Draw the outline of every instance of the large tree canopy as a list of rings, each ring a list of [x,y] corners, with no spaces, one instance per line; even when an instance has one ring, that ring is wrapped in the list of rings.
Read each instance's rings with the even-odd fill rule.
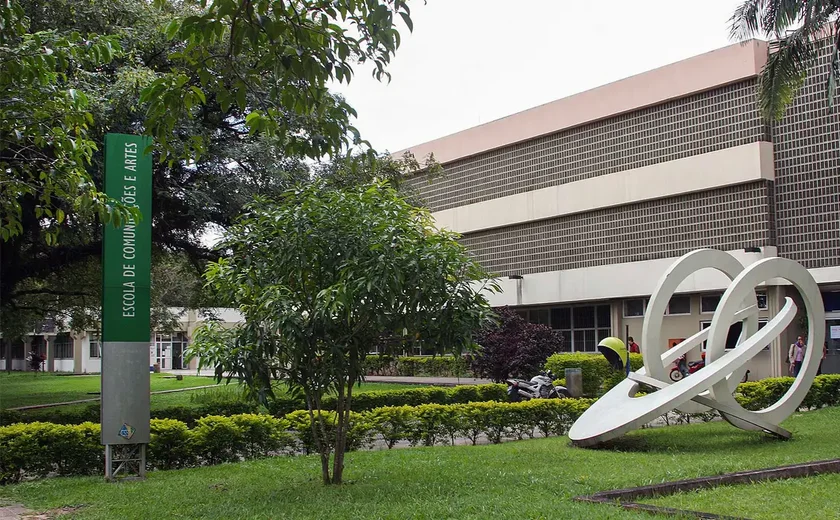
[[[304,393],[313,419],[313,434],[322,457],[323,482],[341,483],[353,385],[363,378],[362,361],[383,336],[408,342],[419,341],[439,352],[459,352],[472,345],[472,333],[492,315],[482,290],[497,288],[493,282],[479,282],[489,276],[473,261],[451,232],[437,230],[428,211],[411,206],[386,182],[345,189],[331,189],[322,181],[288,192],[276,201],[258,200],[226,234],[222,246],[231,254],[210,266],[207,278],[222,302],[243,312],[245,323],[230,330],[216,325],[198,331],[191,352],[200,356],[201,365],[214,368],[220,381],[224,374],[241,378],[256,396],[271,394],[273,381],[282,380]],[[330,390],[338,396],[335,442],[328,440],[320,400]],[[335,446],[332,475],[329,470],[330,447]]]
[[[79,288],[54,284],[54,279],[96,266],[101,252],[101,222],[119,222],[128,212],[98,191],[102,184],[103,154],[97,147],[106,132],[146,133],[155,137],[152,212],[154,258],[183,252],[198,271],[214,255],[201,239],[208,230],[227,226],[254,195],[272,196],[311,176],[301,159],[341,153],[344,146],[358,139],[349,121],[355,112],[340,98],[328,93],[327,81],[349,81],[357,64],[368,62],[380,78],[399,41],[394,18],[410,25],[407,6],[400,0],[359,0],[277,2],[249,0],[181,1],[89,0],[14,0],[0,3],[0,213],[3,231],[0,251],[0,323],[9,324],[63,306],[74,307]]]
[[[731,34],[734,39],[745,40],[759,35],[770,40],[771,52],[760,78],[759,88],[761,111],[769,119],[780,120],[806,78],[808,68],[817,60],[817,46],[829,38],[834,51],[828,64],[828,77],[826,88],[829,107],[833,106],[840,69],[840,4],[835,0],[746,0],[735,12],[731,20]]]

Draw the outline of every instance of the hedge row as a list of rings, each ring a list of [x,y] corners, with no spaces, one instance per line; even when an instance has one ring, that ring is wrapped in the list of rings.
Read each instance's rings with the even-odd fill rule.
[[[583,388],[584,395],[591,396],[600,396],[625,378],[625,371],[618,371],[612,368],[605,357],[600,354],[570,353],[563,353],[550,356],[546,362],[545,368],[552,371],[557,377],[564,377],[566,368],[580,368],[582,372]],[[643,365],[643,359],[641,354],[630,354],[630,361],[632,370],[639,370]]]
[[[456,437],[469,438],[474,444],[482,434],[494,443],[512,437],[522,438],[538,432],[544,435],[562,435],[594,400],[588,399],[563,399],[559,400],[535,400],[521,403],[485,402],[380,407],[362,413],[352,412],[348,448],[355,449],[372,444],[375,439],[380,439],[390,448],[400,441],[428,445],[453,442]],[[153,419],[148,456],[150,468],[165,469],[213,464],[284,453],[314,452],[308,411],[299,410],[278,418],[269,415],[245,414],[203,417],[191,428],[184,422],[172,419]],[[96,474],[103,466],[98,424],[61,425],[37,422],[0,427],[0,483],[15,482],[25,477]],[[763,409],[781,398],[793,382],[793,378],[785,377],[745,383],[739,386],[736,397],[745,409]],[[840,375],[823,375],[817,377],[802,405],[805,409],[840,405]],[[335,412],[322,412],[329,431],[335,424]]]
[[[447,356],[422,357],[418,356],[404,356],[400,357],[384,356],[368,356],[364,362],[365,371],[366,375],[409,376],[465,377],[475,377],[469,368],[469,360],[463,357]]]
[[[365,411],[384,406],[420,405],[429,403],[450,404],[486,401],[507,401],[506,384],[489,384],[487,385],[464,385],[452,387],[420,387],[413,389],[382,391],[367,391],[354,394],[352,408],[356,411]],[[239,414],[256,413],[260,410],[256,404],[238,399],[216,399],[196,407],[178,406],[152,410],[152,419],[173,419],[181,421],[191,427],[202,417],[210,415],[222,415],[227,416]],[[48,422],[58,424],[79,424],[85,422],[100,422],[99,404],[67,411],[60,408],[43,409],[35,413],[24,414],[12,411],[0,411],[0,425],[22,422]],[[278,417],[306,408],[304,399],[280,398],[269,403],[267,411]],[[326,409],[336,408],[335,398],[331,396],[324,399],[322,405]]]
[[[757,410],[765,408],[778,401],[788,390],[794,381],[794,377],[780,377],[778,378],[769,378],[758,381],[742,383],[738,386],[735,396],[737,401],[745,408],[751,410]],[[840,405],[840,374],[824,374],[816,377],[808,393],[802,403],[801,408],[812,409]]]
[[[584,399],[540,400],[518,403],[480,402],[464,404],[382,407],[363,413],[352,413],[347,449],[370,446],[379,438],[390,448],[400,441],[428,445],[453,442],[456,437],[466,437],[474,443],[483,435],[496,444],[505,438],[531,436],[538,432],[544,435],[562,435],[593,401]],[[215,464],[286,453],[315,452],[309,412],[300,410],[279,419],[269,415],[248,414],[203,417],[191,429],[183,422],[171,419],[153,419],[147,457],[149,468],[168,469]],[[99,424],[61,425],[37,422],[0,427],[0,483],[18,482],[23,478],[44,477],[50,475],[86,475],[100,473],[104,464],[102,447],[99,443]],[[336,413],[322,412],[330,438],[334,428]]]
[[[0,410],[0,426],[16,423],[27,422],[44,422],[65,425],[72,425],[87,422],[100,423],[100,404],[92,404],[85,407],[68,409],[64,407],[47,408],[25,412],[10,410]],[[257,413],[259,406],[254,403],[243,400],[219,400],[197,406],[175,406],[151,410],[151,418],[156,419],[173,419],[181,421],[191,426],[202,417],[210,415],[223,415],[227,416],[239,414]]]

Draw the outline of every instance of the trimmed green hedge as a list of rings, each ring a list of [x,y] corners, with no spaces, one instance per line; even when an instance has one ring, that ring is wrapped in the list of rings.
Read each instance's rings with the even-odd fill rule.
[[[44,422],[70,425],[88,422],[100,423],[100,404],[92,404],[85,407],[67,409],[63,407],[45,408],[23,413],[18,411],[10,410],[0,410],[0,426],[22,422]],[[151,418],[156,419],[175,419],[192,426],[202,417],[210,415],[231,415],[253,413],[257,413],[260,407],[254,403],[242,400],[220,400],[193,407],[187,406],[175,406],[151,410]]]
[[[594,399],[551,399],[515,403],[490,401],[447,404],[433,403],[416,406],[388,406],[352,413],[348,450],[370,445],[380,437],[389,449],[402,441],[415,445],[429,445],[454,442],[455,437],[466,437],[474,443],[483,435],[496,444],[506,438],[524,438],[539,433],[543,435],[564,435],[573,423],[592,403]],[[151,423],[151,440],[148,451],[148,463],[151,468],[166,469],[197,466],[287,453],[314,452],[309,411],[299,410],[280,418],[264,414],[244,414],[203,417],[190,429],[185,422],[172,419],[153,419]],[[0,483],[16,482],[25,477],[33,478],[51,475],[85,475],[100,473],[104,464],[98,424],[63,425],[35,422],[0,427]],[[789,389],[794,378],[785,377],[740,384],[735,397],[746,409],[763,409],[776,401]],[[808,408],[840,405],[840,375],[823,375],[817,377],[801,407]],[[481,396],[480,389],[475,394],[457,387],[449,390],[448,398]],[[335,427],[335,412],[322,412],[329,433]],[[499,388],[505,385],[486,385]]]
[[[561,353],[550,356],[546,362],[545,368],[552,371],[558,377],[565,377],[565,368],[580,368],[582,372],[584,396],[600,396],[625,378],[625,372],[614,370],[603,355],[599,354],[571,353]],[[643,360],[641,354],[630,354],[630,361],[632,370],[639,370],[643,365]]]
[[[584,399],[561,399],[512,403],[484,402],[462,404],[385,407],[362,413],[351,413],[351,429],[348,436],[348,450],[371,445],[380,433],[389,449],[400,441],[428,445],[452,442],[456,436],[468,437],[475,443],[482,434],[493,442],[501,442],[503,438],[530,436],[537,430],[546,435],[562,435],[593,401]],[[185,423],[171,419],[152,419],[148,455],[149,468],[168,469],[214,464],[292,452],[315,452],[309,411],[299,410],[281,419],[266,415],[247,414],[203,417],[190,430]],[[101,472],[104,463],[102,447],[99,443],[99,425],[91,423],[76,425],[58,425],[38,422],[0,427],[0,483],[18,482],[23,478],[44,477],[53,473],[61,475],[86,475]],[[322,412],[329,434],[333,432],[336,416],[335,412]]]
[[[757,410],[765,408],[778,401],[788,390],[794,381],[793,377],[766,378],[760,381],[741,383],[735,394],[736,400],[745,408],[751,410]],[[809,409],[840,405],[840,374],[824,374],[816,377],[801,406]]]
[[[365,371],[366,375],[415,376],[460,377],[475,377],[469,368],[469,362],[466,358],[451,356],[436,356],[432,357],[420,356],[403,356],[399,357],[385,356],[368,356],[364,362]]]
[[[421,387],[413,389],[382,391],[369,391],[356,393],[353,397],[353,411],[365,411],[384,406],[418,405],[427,403],[450,404],[480,401],[507,401],[506,384],[488,384],[486,385],[463,385],[452,387]],[[219,399],[195,407],[177,406],[152,410],[151,415],[153,419],[175,419],[193,427],[200,418],[210,415],[222,415],[226,416],[257,413],[260,407],[254,403],[241,400]],[[57,424],[79,424],[85,422],[99,422],[99,404],[79,409],[64,410],[60,408],[50,408],[31,413],[22,413],[10,410],[0,411],[0,426],[21,422],[47,422]],[[282,397],[269,403],[268,410],[271,414],[280,417],[295,411],[306,409],[305,400],[286,397]],[[323,400],[322,406],[326,409],[335,409],[335,397],[329,396]]]

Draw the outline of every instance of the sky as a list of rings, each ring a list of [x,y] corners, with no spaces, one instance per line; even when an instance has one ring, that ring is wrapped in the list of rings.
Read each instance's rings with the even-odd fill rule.
[[[415,0],[409,2],[415,27],[412,35],[402,26],[403,41],[389,69],[393,77],[390,83],[374,81],[367,67],[358,67],[350,85],[332,85],[358,111],[357,127],[376,150],[394,152],[642,72],[729,45],[729,18],[742,0],[706,0],[697,3],[684,0],[428,0],[428,4]]]

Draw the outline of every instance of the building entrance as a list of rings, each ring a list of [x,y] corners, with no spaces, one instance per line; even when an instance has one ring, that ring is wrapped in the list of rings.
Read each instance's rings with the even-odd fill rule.
[[[826,315],[826,336],[827,348],[826,357],[822,364],[822,373],[840,373],[840,313],[833,312]]]

